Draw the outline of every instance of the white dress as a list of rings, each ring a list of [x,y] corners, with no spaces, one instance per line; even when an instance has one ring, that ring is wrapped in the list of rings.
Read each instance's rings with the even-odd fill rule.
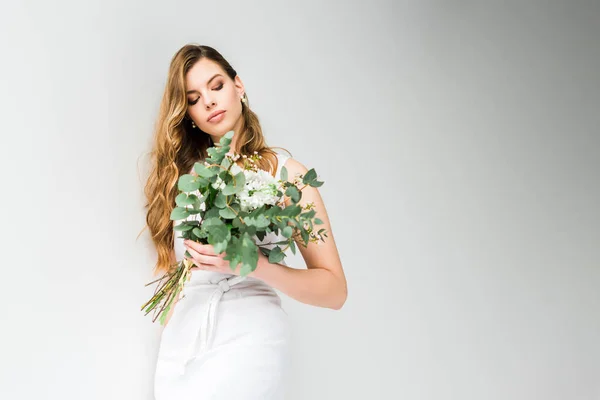
[[[154,381],[154,394],[156,400],[218,399],[253,400],[283,399],[285,382],[289,364],[289,346],[291,331],[287,314],[281,306],[281,299],[274,289],[259,279],[196,269],[183,289],[183,295],[177,303],[170,319],[161,335]],[[182,239],[176,231],[174,247],[177,260],[183,260],[185,250]],[[270,233],[261,242],[255,237],[257,244],[270,243],[286,239],[281,235]],[[275,177],[279,180],[281,168],[289,156],[278,154],[278,166]]]

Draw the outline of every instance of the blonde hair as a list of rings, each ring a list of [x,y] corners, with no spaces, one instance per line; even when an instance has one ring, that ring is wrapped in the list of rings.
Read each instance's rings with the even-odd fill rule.
[[[185,79],[187,73],[195,63],[204,58],[209,59],[217,63],[232,80],[236,77],[237,73],[218,51],[207,45],[187,44],[177,51],[171,60],[166,83],[155,126],[151,153],[151,169],[144,188],[146,216],[146,225],[143,230],[148,228],[154,245],[157,251],[158,257],[153,274],[164,273],[170,270],[173,264],[171,257],[174,244],[173,222],[170,218],[170,214],[175,205],[175,198],[178,193],[177,184],[179,177],[190,172],[195,162],[203,161],[208,155],[206,150],[213,145],[211,137],[197,127],[193,129],[190,118],[186,118],[187,105]],[[263,157],[257,161],[259,167],[271,172],[273,176],[278,167],[276,153],[266,144],[258,117],[249,107],[249,103],[242,103],[243,124],[240,132],[235,132],[236,139],[235,146],[231,150],[238,154],[250,156],[256,152]]]

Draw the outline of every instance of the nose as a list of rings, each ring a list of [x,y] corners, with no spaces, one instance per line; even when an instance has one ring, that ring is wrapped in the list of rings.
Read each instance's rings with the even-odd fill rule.
[[[205,98],[205,105],[206,109],[209,109],[216,104],[214,100],[212,100]]]

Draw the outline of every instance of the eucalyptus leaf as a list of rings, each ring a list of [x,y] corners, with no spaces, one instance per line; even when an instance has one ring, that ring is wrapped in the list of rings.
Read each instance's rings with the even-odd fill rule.
[[[185,222],[179,224],[174,227],[174,231],[181,231],[183,232],[191,230],[196,227],[194,226],[196,225],[189,224]]]
[[[226,250],[228,243],[228,241],[224,241],[213,244],[214,250],[216,254],[219,254]]]
[[[309,182],[314,181],[317,177],[316,171],[312,168],[305,174],[303,178],[303,182],[304,184],[308,184]]]
[[[263,228],[269,226],[271,220],[263,215],[260,215],[256,217],[247,216],[249,217],[244,218],[244,223],[245,221],[247,225],[252,226],[259,228]]]
[[[198,196],[194,194],[180,193],[176,198],[176,204],[179,206],[186,207],[184,206],[194,205],[199,200]]]
[[[178,188],[180,191],[187,192],[192,192],[197,190],[200,188],[200,184],[196,179],[196,177],[190,174],[186,174],[179,177],[178,182]]]
[[[307,244],[308,246],[309,240],[309,236],[306,230],[301,230],[301,236],[304,242],[306,248]]]
[[[256,269],[256,265],[252,265],[251,263],[242,262],[242,266],[240,269],[240,275],[242,276],[246,276],[248,275]]]
[[[210,178],[217,174],[219,172],[214,169],[210,167],[208,167],[201,163],[197,162],[196,162],[194,166],[194,171],[200,176],[206,178]]]
[[[231,236],[229,230],[226,225],[222,224],[223,225],[210,225],[205,228],[208,233],[208,239],[209,243],[213,244],[220,242],[229,240]]]
[[[187,218],[190,214],[188,210],[184,208],[180,207],[175,207],[172,211],[170,215],[170,219],[173,220],[181,220]]]
[[[296,186],[289,186],[286,190],[285,194],[295,203],[299,202],[301,198],[301,193],[297,188]]]
[[[224,157],[221,163],[221,166],[226,169],[229,169],[232,163],[230,158],[228,157]]]
[[[205,237],[205,232],[199,228],[198,227],[194,227],[196,228],[193,228],[192,232],[196,237],[200,238]]]
[[[282,231],[282,235],[287,238],[289,238],[292,236],[293,232],[293,228],[290,226],[286,226]]]
[[[213,218],[218,220],[219,218],[219,208],[215,207],[209,207],[204,216],[205,219],[209,219]]]
[[[316,212],[315,208],[310,210],[305,213],[301,216],[305,219],[311,219],[315,216]]]
[[[219,192],[216,197],[214,203],[215,206],[221,209],[226,207],[227,203],[227,195],[224,190],[223,192]]]
[[[202,222],[202,226],[206,228],[210,226],[219,226],[223,225],[224,227],[224,223],[220,218],[216,217],[209,217],[211,218],[207,218]]]
[[[236,187],[231,183],[224,187],[222,193],[225,195],[232,195],[236,193]]]
[[[288,206],[281,210],[280,215],[283,216],[292,218],[298,216],[302,211],[302,207],[299,205],[296,204]]]
[[[219,214],[222,218],[228,219],[232,219],[236,218],[236,214],[237,215],[232,209],[228,208],[222,208],[224,209],[220,209]]]
[[[285,255],[281,250],[282,249],[278,247],[274,247],[271,251],[269,255],[269,262],[272,263],[278,263],[284,259]]]

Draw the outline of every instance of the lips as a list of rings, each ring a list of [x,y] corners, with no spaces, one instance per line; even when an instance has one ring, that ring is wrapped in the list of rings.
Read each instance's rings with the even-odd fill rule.
[[[224,111],[226,110],[219,110],[212,113],[207,120],[208,122],[212,122],[213,118],[214,120],[216,116],[218,120],[220,117],[218,116],[226,112]]]

